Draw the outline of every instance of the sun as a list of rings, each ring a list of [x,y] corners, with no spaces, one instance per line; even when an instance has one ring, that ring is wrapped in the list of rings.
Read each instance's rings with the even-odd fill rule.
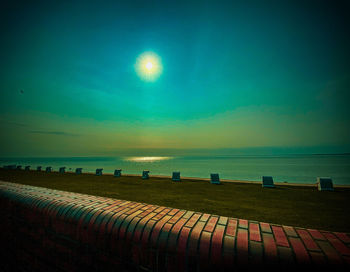
[[[153,52],[144,52],[138,56],[135,66],[135,70],[138,75],[142,80],[146,81],[150,81],[152,82],[158,79],[161,74],[163,70],[161,60],[159,56]]]
[[[152,62],[149,62],[146,64],[146,68],[149,70],[151,70],[153,66]]]

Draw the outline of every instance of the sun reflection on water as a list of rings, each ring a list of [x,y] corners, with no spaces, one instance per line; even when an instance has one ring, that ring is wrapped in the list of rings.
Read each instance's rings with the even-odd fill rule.
[[[160,157],[150,156],[147,156],[143,157],[128,157],[123,160],[135,162],[157,162],[159,161],[173,159],[173,157],[164,157],[166,156]]]

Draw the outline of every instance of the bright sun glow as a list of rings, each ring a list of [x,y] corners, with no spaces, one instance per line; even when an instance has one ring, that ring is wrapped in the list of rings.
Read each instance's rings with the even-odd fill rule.
[[[146,68],[149,70],[151,70],[153,66],[151,62],[149,62],[146,64]]]
[[[156,54],[152,52],[144,52],[138,57],[135,65],[135,69],[137,73],[140,78],[146,81],[154,81],[159,78],[162,72],[163,68],[162,66],[160,57]]]

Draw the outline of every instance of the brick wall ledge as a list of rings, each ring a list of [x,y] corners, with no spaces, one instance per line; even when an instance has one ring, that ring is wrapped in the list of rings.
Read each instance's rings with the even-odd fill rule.
[[[81,271],[86,269],[98,271],[109,269],[128,271],[210,271],[214,270],[227,271],[239,266],[265,266],[288,269],[296,266],[333,267],[348,269],[350,265],[350,235],[346,233],[323,231],[285,226],[234,218],[128,201],[55,190],[0,181],[0,213],[2,220],[0,227],[1,256],[6,259],[2,266],[4,271],[14,265],[24,267],[26,271]]]

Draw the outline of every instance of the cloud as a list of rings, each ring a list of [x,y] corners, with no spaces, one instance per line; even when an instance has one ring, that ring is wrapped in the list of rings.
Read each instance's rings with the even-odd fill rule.
[[[70,133],[62,131],[43,131],[37,130],[28,131],[31,132],[29,133],[38,134],[54,135],[65,136],[81,136],[78,134]]]
[[[22,127],[26,127],[27,125],[22,123],[10,121],[4,120],[0,120],[0,123],[7,125],[10,125]]]

